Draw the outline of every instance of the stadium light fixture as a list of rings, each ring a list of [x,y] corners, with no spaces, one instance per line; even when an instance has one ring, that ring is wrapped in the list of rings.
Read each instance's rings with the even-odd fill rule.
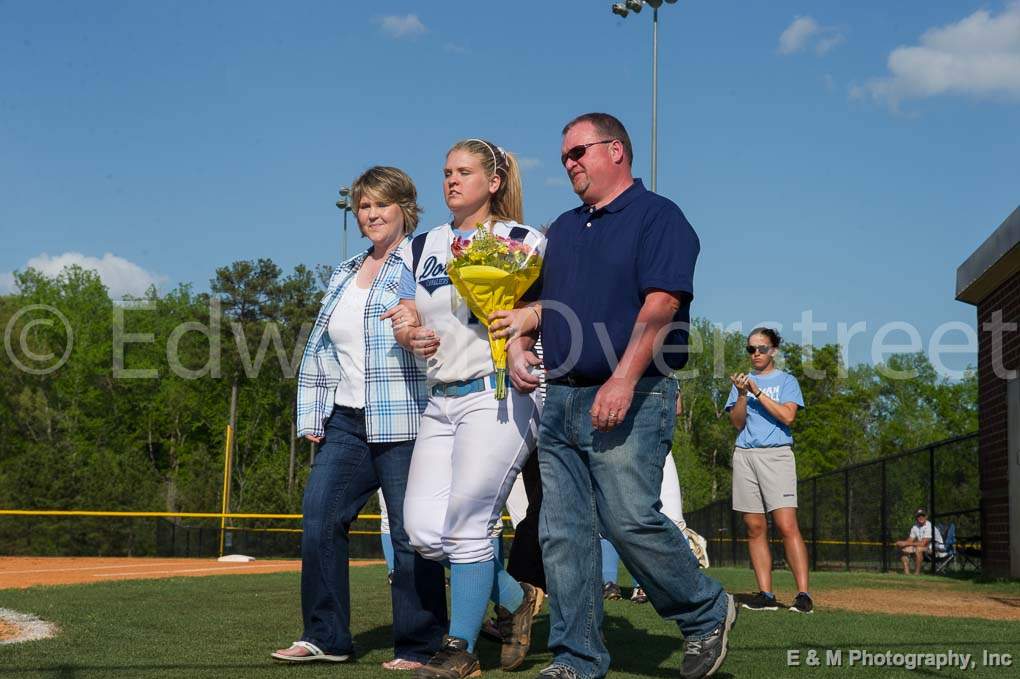
[[[350,198],[350,191],[349,187],[343,186],[339,190],[339,194],[340,198],[336,201],[336,207],[343,212],[343,233],[342,256],[343,262],[348,258],[347,246],[347,215],[353,210]]]

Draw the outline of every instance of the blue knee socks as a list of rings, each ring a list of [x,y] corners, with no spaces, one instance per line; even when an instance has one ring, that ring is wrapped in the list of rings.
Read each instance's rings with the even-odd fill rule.
[[[500,606],[511,612],[515,612],[523,602],[524,592],[520,584],[511,576],[507,573],[500,562],[496,562],[496,566],[491,591],[491,600],[495,605]]]
[[[382,548],[388,572],[394,572],[394,550],[392,540],[389,533],[382,533],[381,538]]]
[[[603,584],[610,582],[619,584],[619,574],[618,570],[619,562],[619,556],[617,551],[610,541],[601,537],[602,566]],[[631,575],[633,582],[633,587],[638,588],[641,586],[637,578]]]
[[[468,651],[473,652],[476,639],[486,611],[495,573],[495,560],[491,559],[480,563],[460,564],[451,564],[451,618],[449,635],[466,640],[468,644]]]
[[[614,546],[606,538],[601,538],[602,570],[602,576],[603,584],[607,582],[618,583],[618,570],[619,556]]]
[[[519,583],[511,577],[494,558],[484,562],[467,564],[451,564],[451,618],[449,635],[468,641],[468,651],[473,652],[478,633],[485,615],[489,599],[512,612],[517,610],[523,602],[523,590]]]

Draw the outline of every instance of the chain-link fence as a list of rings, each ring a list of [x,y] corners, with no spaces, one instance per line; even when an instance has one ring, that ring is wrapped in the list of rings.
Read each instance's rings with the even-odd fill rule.
[[[899,566],[899,556],[894,543],[907,537],[917,508],[926,508],[929,519],[945,536],[951,523],[955,526],[957,568],[972,567],[980,571],[981,540],[978,435],[972,433],[801,480],[798,484],[798,517],[801,531],[806,543],[812,569],[864,569],[884,571]],[[710,558],[713,565],[749,565],[745,526],[740,514],[731,510],[730,499],[725,499],[686,514],[687,523],[708,540]],[[784,556],[782,540],[773,527],[769,529],[774,562],[781,563]]]
[[[232,527],[225,531],[224,552],[266,558],[301,558],[301,528],[254,528]],[[156,525],[155,555],[162,557],[214,557],[218,554],[220,534],[219,528],[214,526],[187,525],[160,519]],[[349,534],[349,556],[353,559],[384,559],[378,520],[359,520]],[[502,547],[504,554],[508,554],[512,535],[505,522]]]
[[[301,558],[301,528],[230,527],[224,531],[224,554],[241,554],[263,558]],[[160,520],[156,527],[156,554],[161,557],[215,557],[219,554],[220,530],[217,526],[191,525]],[[382,559],[382,549],[378,530],[353,530],[349,539],[351,559]],[[378,529],[378,521],[374,521],[374,527]]]

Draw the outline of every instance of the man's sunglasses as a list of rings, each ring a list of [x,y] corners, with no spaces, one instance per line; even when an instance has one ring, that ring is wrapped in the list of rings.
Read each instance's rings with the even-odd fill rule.
[[[574,146],[565,153],[561,155],[561,164],[565,165],[568,159],[577,162],[586,154],[588,148],[595,145],[612,143],[616,139],[610,139]]]
[[[745,349],[748,355],[753,355],[757,352],[763,355],[766,355],[771,351],[772,347],[768,345],[758,345],[756,346],[746,346]]]

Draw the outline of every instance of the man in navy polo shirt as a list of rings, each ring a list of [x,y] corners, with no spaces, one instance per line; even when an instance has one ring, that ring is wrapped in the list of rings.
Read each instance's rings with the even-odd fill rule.
[[[594,112],[577,118],[564,127],[561,159],[575,191],[585,204],[562,214],[549,229],[542,284],[541,332],[548,385],[540,431],[539,461],[543,484],[540,537],[551,600],[550,648],[555,660],[540,676],[556,679],[603,677],[609,670],[609,654],[599,634],[603,611],[599,539],[600,530],[613,542],[629,570],[644,586],[651,603],[663,617],[676,621],[684,637],[683,677],[706,677],[723,663],[736,610],[731,596],[701,571],[682,532],[658,509],[663,464],[672,444],[677,384],[671,373],[686,364],[687,328],[699,239],[679,208],[669,200],[649,191],[631,174],[632,148],[626,129],[614,116]],[[535,387],[526,367],[538,360],[526,351],[529,340],[511,342],[511,379],[520,390]]]

